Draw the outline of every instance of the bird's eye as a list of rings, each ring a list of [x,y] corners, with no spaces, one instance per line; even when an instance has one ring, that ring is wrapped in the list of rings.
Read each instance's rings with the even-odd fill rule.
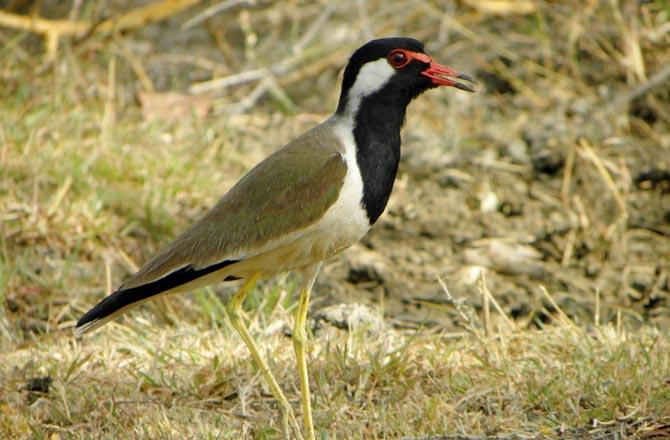
[[[403,51],[399,50],[395,50],[390,53],[388,57],[388,61],[393,67],[397,68],[401,68],[408,64],[409,60],[407,56]]]

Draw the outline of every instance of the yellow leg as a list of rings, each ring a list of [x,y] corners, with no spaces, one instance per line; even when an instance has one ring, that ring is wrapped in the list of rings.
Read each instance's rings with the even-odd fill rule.
[[[249,292],[257,282],[260,277],[260,273],[255,273],[246,280],[244,284],[228,304],[227,309],[231,322],[248,348],[254,360],[264,377],[272,393],[279,405],[283,418],[283,427],[286,440],[291,440],[289,425],[293,430],[297,439],[301,440],[303,439],[300,428],[295,417],[293,410],[263,358],[240,315],[240,311],[245,298]]]
[[[319,262],[317,265],[311,266],[303,271],[303,282],[301,287],[299,303],[296,313],[293,334],[293,341],[300,381],[301,395],[301,403],[305,436],[306,440],[315,440],[315,435],[313,423],[310,394],[308,375],[305,355],[306,333],[305,327],[311,290],[321,265]]]

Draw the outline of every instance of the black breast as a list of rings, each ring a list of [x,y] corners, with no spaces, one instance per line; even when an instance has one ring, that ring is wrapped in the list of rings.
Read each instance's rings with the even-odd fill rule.
[[[378,93],[365,97],[361,102],[355,117],[354,137],[357,149],[357,162],[360,170],[363,183],[363,198],[362,203],[370,223],[374,224],[384,210],[391,194],[397,171],[400,158],[400,147],[401,143],[400,132],[404,120],[406,103],[402,102],[399,106],[399,97],[393,96],[383,89]]]

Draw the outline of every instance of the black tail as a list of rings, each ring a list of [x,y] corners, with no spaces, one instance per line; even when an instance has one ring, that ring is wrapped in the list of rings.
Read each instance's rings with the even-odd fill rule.
[[[130,288],[121,288],[105,298],[80,318],[76,324],[75,333],[78,336],[93,330],[101,326],[126,310],[142,303],[157,295],[164,293],[235,263],[240,260],[228,260],[200,269],[195,269],[189,266],[179,269],[153,282]]]

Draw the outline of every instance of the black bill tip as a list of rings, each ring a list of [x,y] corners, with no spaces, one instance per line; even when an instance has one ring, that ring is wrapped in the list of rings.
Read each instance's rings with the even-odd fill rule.
[[[477,83],[472,77],[468,75],[463,73],[459,73],[457,76],[458,79],[461,79],[469,82],[473,84],[477,84]]]
[[[456,83],[455,82],[454,87],[465,91],[474,93],[475,91],[474,87],[468,84],[458,83]]]

